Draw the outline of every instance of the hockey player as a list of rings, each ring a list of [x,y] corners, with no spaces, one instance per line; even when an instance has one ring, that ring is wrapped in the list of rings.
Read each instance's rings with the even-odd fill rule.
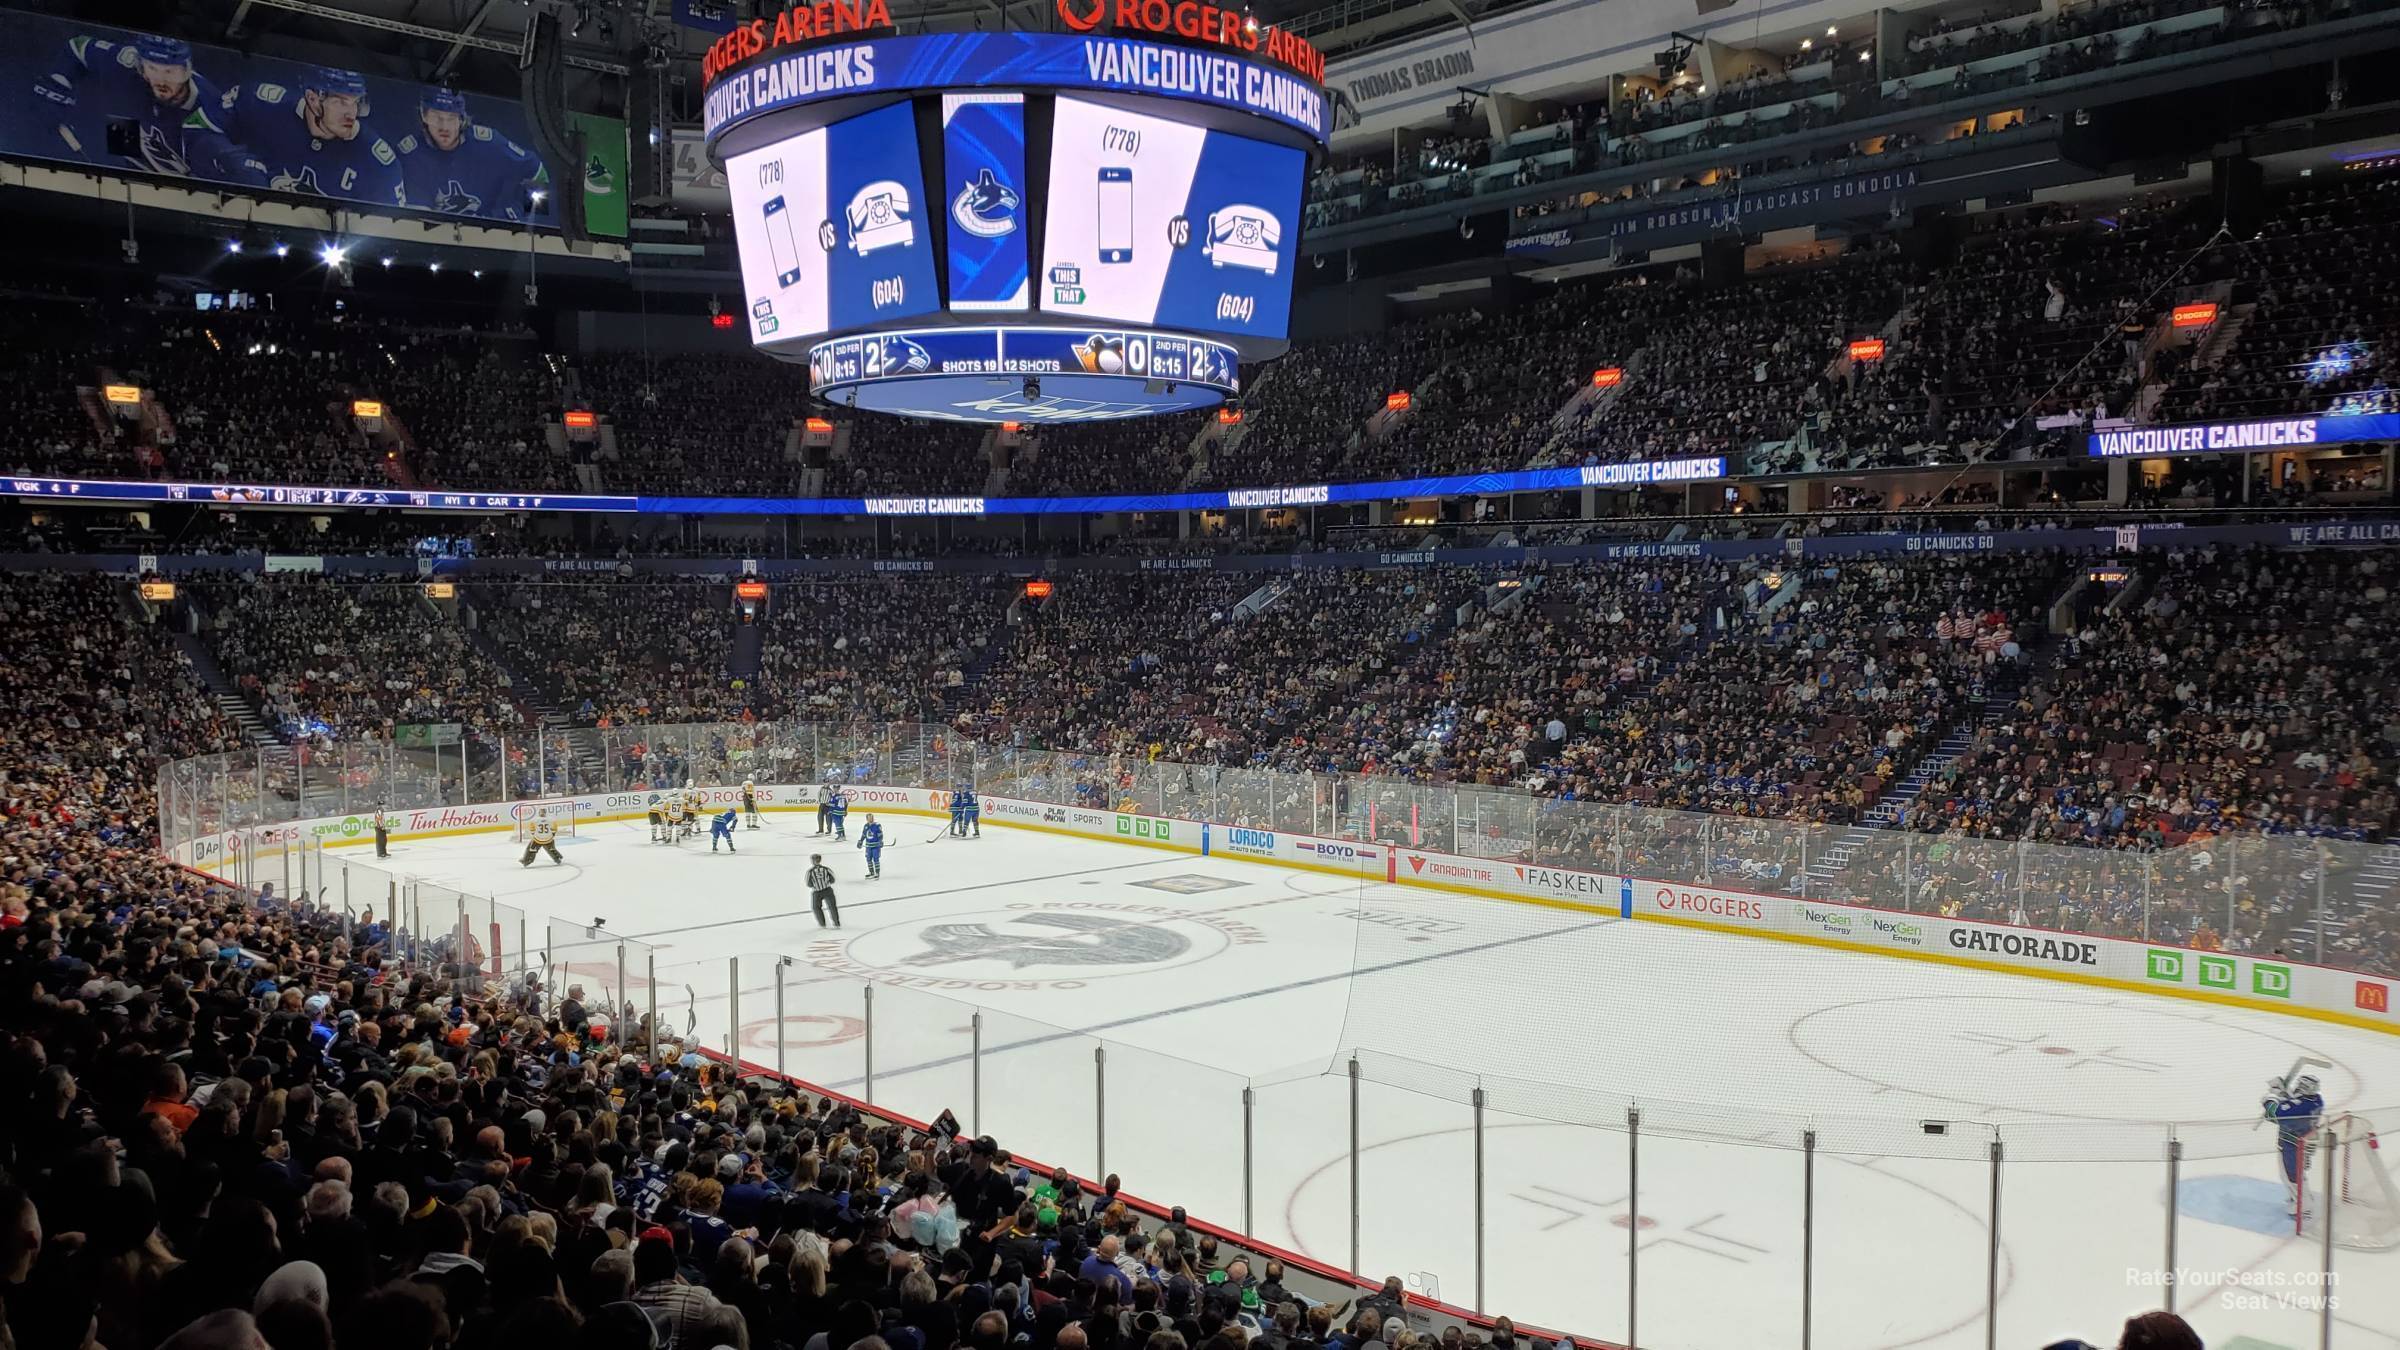
[[[679,793],[670,793],[665,805],[665,811],[668,830],[668,843],[679,843],[688,832],[688,807]]]
[[[418,105],[418,129],[402,136],[398,144],[408,203],[444,214],[493,218],[524,222],[547,218],[547,207],[534,205],[533,194],[540,192],[547,198],[548,170],[537,156],[486,126],[470,121],[465,96],[451,89],[426,89]]]
[[[191,48],[180,39],[142,34],[129,43],[84,35],[68,39],[64,58],[32,86],[34,94],[53,108],[43,114],[66,149],[91,162],[112,161],[139,171],[180,176],[194,176],[264,186],[260,169],[225,130],[222,118],[224,93],[193,69]],[[109,155],[107,136],[110,124],[131,123],[137,135],[130,155]]]
[[[969,790],[966,784],[960,782],[951,794],[949,806],[949,834],[953,837],[965,837],[966,804]]]
[[[959,795],[963,800],[963,820],[972,837],[980,838],[980,801],[971,786],[962,789]]]
[[[746,828],[755,830],[761,827],[761,818],[754,776],[746,776],[741,787],[741,805],[745,820]]]
[[[684,788],[684,795],[687,808],[695,822],[707,816],[707,808],[706,792],[697,788],[694,780],[687,778]]]
[[[884,829],[870,812],[866,817],[858,844],[864,851],[867,867],[866,875],[868,879],[880,878],[880,857],[885,841]]]
[[[2293,1081],[2270,1080],[2270,1092],[2262,1101],[2263,1118],[2276,1123],[2278,1150],[2286,1180],[2287,1203],[2297,1215],[2302,1204],[2304,1142],[2315,1133],[2322,1119],[2324,1104],[2316,1077],[2304,1074]]]
[[[735,852],[733,840],[733,830],[737,815],[736,811],[730,807],[720,815],[714,818],[711,825],[711,853],[717,852],[717,843],[722,840],[728,852]]]
[[[834,889],[834,875],[824,864],[822,854],[811,854],[811,869],[806,875],[806,881],[811,893],[812,910],[820,927],[831,927],[839,930],[841,926]]]
[[[665,802],[655,797],[649,802],[648,815],[651,832],[651,842],[656,843],[671,842]]]
[[[839,787],[828,789],[828,816],[834,837],[838,840],[847,839],[846,826],[847,798]]]
[[[556,822],[548,816],[537,816],[531,823],[528,841],[521,857],[521,866],[530,866],[539,852],[546,851],[554,864],[563,863],[563,859],[556,846]]]
[[[370,109],[366,82],[356,72],[318,67],[297,91],[273,82],[255,82],[223,96],[226,127],[263,173],[267,188],[395,206],[408,205],[398,151],[364,125]]]

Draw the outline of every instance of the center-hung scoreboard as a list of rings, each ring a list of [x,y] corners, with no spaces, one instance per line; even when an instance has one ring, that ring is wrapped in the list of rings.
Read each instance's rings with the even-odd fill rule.
[[[1305,175],[1331,129],[1321,56],[1304,41],[1231,10],[1193,0],[1057,0],[1059,32],[894,33],[883,0],[799,8],[737,29],[713,46],[704,65],[706,134],[730,186],[750,338],[762,351],[806,366],[815,392],[835,404],[920,417],[1050,423],[1130,417],[1208,406],[1239,396],[1244,366],[1285,350]]]

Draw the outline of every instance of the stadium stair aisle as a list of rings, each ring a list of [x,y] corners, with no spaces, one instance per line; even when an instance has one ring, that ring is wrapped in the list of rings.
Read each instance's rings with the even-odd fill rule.
[[[172,642],[184,655],[214,703],[241,729],[246,744],[252,746],[282,745],[287,743],[261,714],[259,709],[225,673],[204,641],[197,635],[177,629],[171,632]]]

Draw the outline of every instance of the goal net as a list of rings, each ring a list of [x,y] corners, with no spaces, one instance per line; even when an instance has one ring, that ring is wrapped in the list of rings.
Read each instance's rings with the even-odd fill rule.
[[[2400,1249],[2400,1195],[2391,1176],[2384,1139],[2367,1118],[2345,1114],[2329,1118],[2302,1146],[2302,1192],[2297,1223],[2301,1235],[2322,1240],[2329,1222],[2333,1243],[2344,1248],[2374,1251]]]
[[[555,825],[557,837],[563,839],[576,837],[574,800],[561,798],[518,802],[512,808],[515,818],[514,837],[520,844],[532,838],[534,822],[547,819]]]

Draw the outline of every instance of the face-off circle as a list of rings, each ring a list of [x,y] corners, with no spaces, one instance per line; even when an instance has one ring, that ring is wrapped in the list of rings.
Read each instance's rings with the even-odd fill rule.
[[[1571,1259],[1589,1335],[1622,1334],[1628,1239],[1637,1240],[1644,1291],[1706,1288],[1709,1299],[1641,1300],[1643,1343],[1722,1347],[1757,1345],[1759,1327],[1796,1324],[1800,1305],[1800,1155],[1794,1150],[1643,1135],[1638,1216],[1629,1210],[1624,1132],[1546,1122],[1487,1125],[1483,1191],[1490,1232],[1528,1231]],[[1821,1233],[1888,1233],[1891,1241],[1820,1241],[1815,1249],[1816,1329],[1822,1343],[1894,1350],[1939,1339],[1982,1316],[1986,1294],[1983,1261],[1924,1262],[1907,1252],[1984,1250],[1989,1230],[1983,1218],[1944,1193],[1951,1176],[1926,1177],[1820,1154],[1816,1192]],[[1433,1274],[1447,1288],[1472,1288],[1471,1127],[1408,1132],[1361,1148],[1363,1261],[1380,1270],[1372,1244],[1380,1225],[1404,1225],[1410,1236],[1410,1271]],[[1348,1255],[1349,1159],[1345,1152],[1302,1175],[1286,1202],[1285,1217],[1295,1251],[1339,1263]],[[1558,1270],[1500,1260],[1486,1264],[1487,1304],[1505,1304],[1556,1277]],[[1382,1103],[1403,1116],[1416,1117],[1424,1099]],[[2002,1295],[2014,1284],[2015,1261],[2003,1252]],[[1896,1279],[1908,1285],[1907,1299],[1886,1298]]]
[[[1923,994],[1855,1000],[1820,1008],[1795,1019],[1788,1032],[1792,1046],[1817,1064],[1879,1090],[1991,1111],[2009,1111],[2062,1119],[2134,1122],[2219,1121],[2244,1114],[2246,1088],[2280,1074],[2301,1054],[2331,1059],[2322,1050],[2247,1022],[2230,1022],[2156,999],[2077,999],[2035,996]],[[2354,1098],[2362,1089],[2356,1074],[2338,1063],[2323,1075],[2331,1098]]]

